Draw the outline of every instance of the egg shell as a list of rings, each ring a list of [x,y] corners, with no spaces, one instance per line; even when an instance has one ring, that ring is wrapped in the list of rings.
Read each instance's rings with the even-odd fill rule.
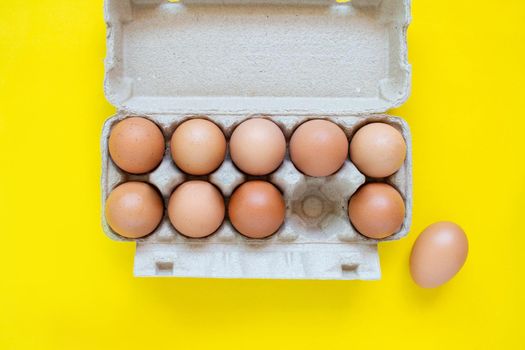
[[[444,221],[435,223],[427,227],[417,238],[413,246],[410,258],[410,270],[412,277],[417,284],[424,288],[435,288],[445,283],[451,279],[457,274],[464,264],[467,258],[469,247],[467,236],[461,227],[454,223]]]
[[[210,173],[217,169],[225,159],[226,149],[226,140],[224,134],[217,125],[208,120],[196,118],[186,121],[177,127],[172,136],[170,144],[172,157],[176,165],[186,173],[194,175],[205,175]]]
[[[165,142],[164,137],[159,127],[154,123],[146,118],[138,117],[130,117],[118,123],[112,128],[108,142],[109,152],[112,159],[118,167],[127,172],[134,174],[141,174],[151,171],[160,164],[163,158],[165,150]]]
[[[109,195],[106,201],[105,214],[108,224],[115,232],[124,237],[129,238],[140,238],[146,236],[154,231],[161,221],[164,208],[162,198],[152,186],[143,182],[126,182],[116,187]]]
[[[202,238],[210,235],[218,229],[224,220],[225,212],[225,207],[224,200],[218,189],[208,182],[197,180],[192,180],[184,183],[178,187],[171,196],[168,205],[168,214],[171,222],[178,232],[188,237],[195,238]]]
[[[354,194],[350,200],[348,208],[349,216],[350,220],[356,229],[362,234],[367,237],[377,239],[382,239],[392,235],[400,229],[403,223],[405,216],[405,207],[403,199],[397,190],[388,184],[380,183],[369,183],[364,185]]]
[[[372,123],[366,125],[358,130],[353,137],[350,143],[350,157],[352,161],[361,172],[370,177],[381,178],[387,177],[398,171],[404,163],[406,155],[406,143],[400,132],[392,126],[385,123]]]
[[[261,118],[254,118],[246,121],[237,126],[233,132],[229,144],[232,161],[244,172],[251,175],[265,175],[270,173],[277,169],[284,159],[286,151],[286,140],[284,135],[280,128],[273,122],[269,120]]]
[[[285,218],[285,202],[280,192],[275,186],[268,182],[256,180],[244,183],[238,188],[234,192],[230,200],[228,209],[229,217],[233,226],[242,234],[248,237],[258,239],[267,237],[275,233],[283,223]]]
[[[295,166],[306,175],[317,177],[327,176],[331,175],[341,168],[347,157],[348,153],[348,141],[346,136],[342,129],[337,125],[330,121],[318,119],[308,121],[299,126],[294,132],[290,141],[290,157]]]

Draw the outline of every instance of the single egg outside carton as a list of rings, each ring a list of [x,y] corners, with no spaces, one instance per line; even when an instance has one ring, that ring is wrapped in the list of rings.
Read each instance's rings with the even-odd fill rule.
[[[454,223],[445,221],[435,223],[427,227],[417,238],[413,246],[410,258],[410,270],[413,280],[420,286],[424,288],[435,288],[447,282],[455,276],[460,270],[464,264],[467,258],[469,247],[468,240],[465,233],[461,227]]]

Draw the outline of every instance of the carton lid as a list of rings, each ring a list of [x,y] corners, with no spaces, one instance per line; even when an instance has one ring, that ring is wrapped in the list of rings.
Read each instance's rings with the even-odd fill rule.
[[[409,95],[411,70],[407,58],[406,29],[410,21],[410,0],[300,0],[179,0],[105,0],[105,15],[108,28],[105,91],[107,99],[119,109],[137,113],[207,113],[334,114],[354,114],[382,112],[402,104]]]

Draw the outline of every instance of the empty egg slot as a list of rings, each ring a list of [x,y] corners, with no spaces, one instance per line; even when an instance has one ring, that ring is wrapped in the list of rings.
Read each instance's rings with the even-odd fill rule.
[[[337,209],[337,204],[332,202],[319,191],[312,190],[308,190],[298,199],[292,201],[292,211],[293,215],[297,215],[309,228],[319,228],[324,218]]]

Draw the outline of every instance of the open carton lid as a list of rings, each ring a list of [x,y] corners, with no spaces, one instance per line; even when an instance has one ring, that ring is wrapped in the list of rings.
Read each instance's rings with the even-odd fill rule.
[[[305,0],[181,0],[177,2],[165,0],[106,0],[105,5],[108,36],[106,66],[105,93],[108,100],[119,109],[135,113],[242,114],[262,113],[286,115],[291,114],[321,114],[325,115],[379,113],[402,104],[409,95],[411,70],[407,58],[406,29],[410,21],[410,0]]]

